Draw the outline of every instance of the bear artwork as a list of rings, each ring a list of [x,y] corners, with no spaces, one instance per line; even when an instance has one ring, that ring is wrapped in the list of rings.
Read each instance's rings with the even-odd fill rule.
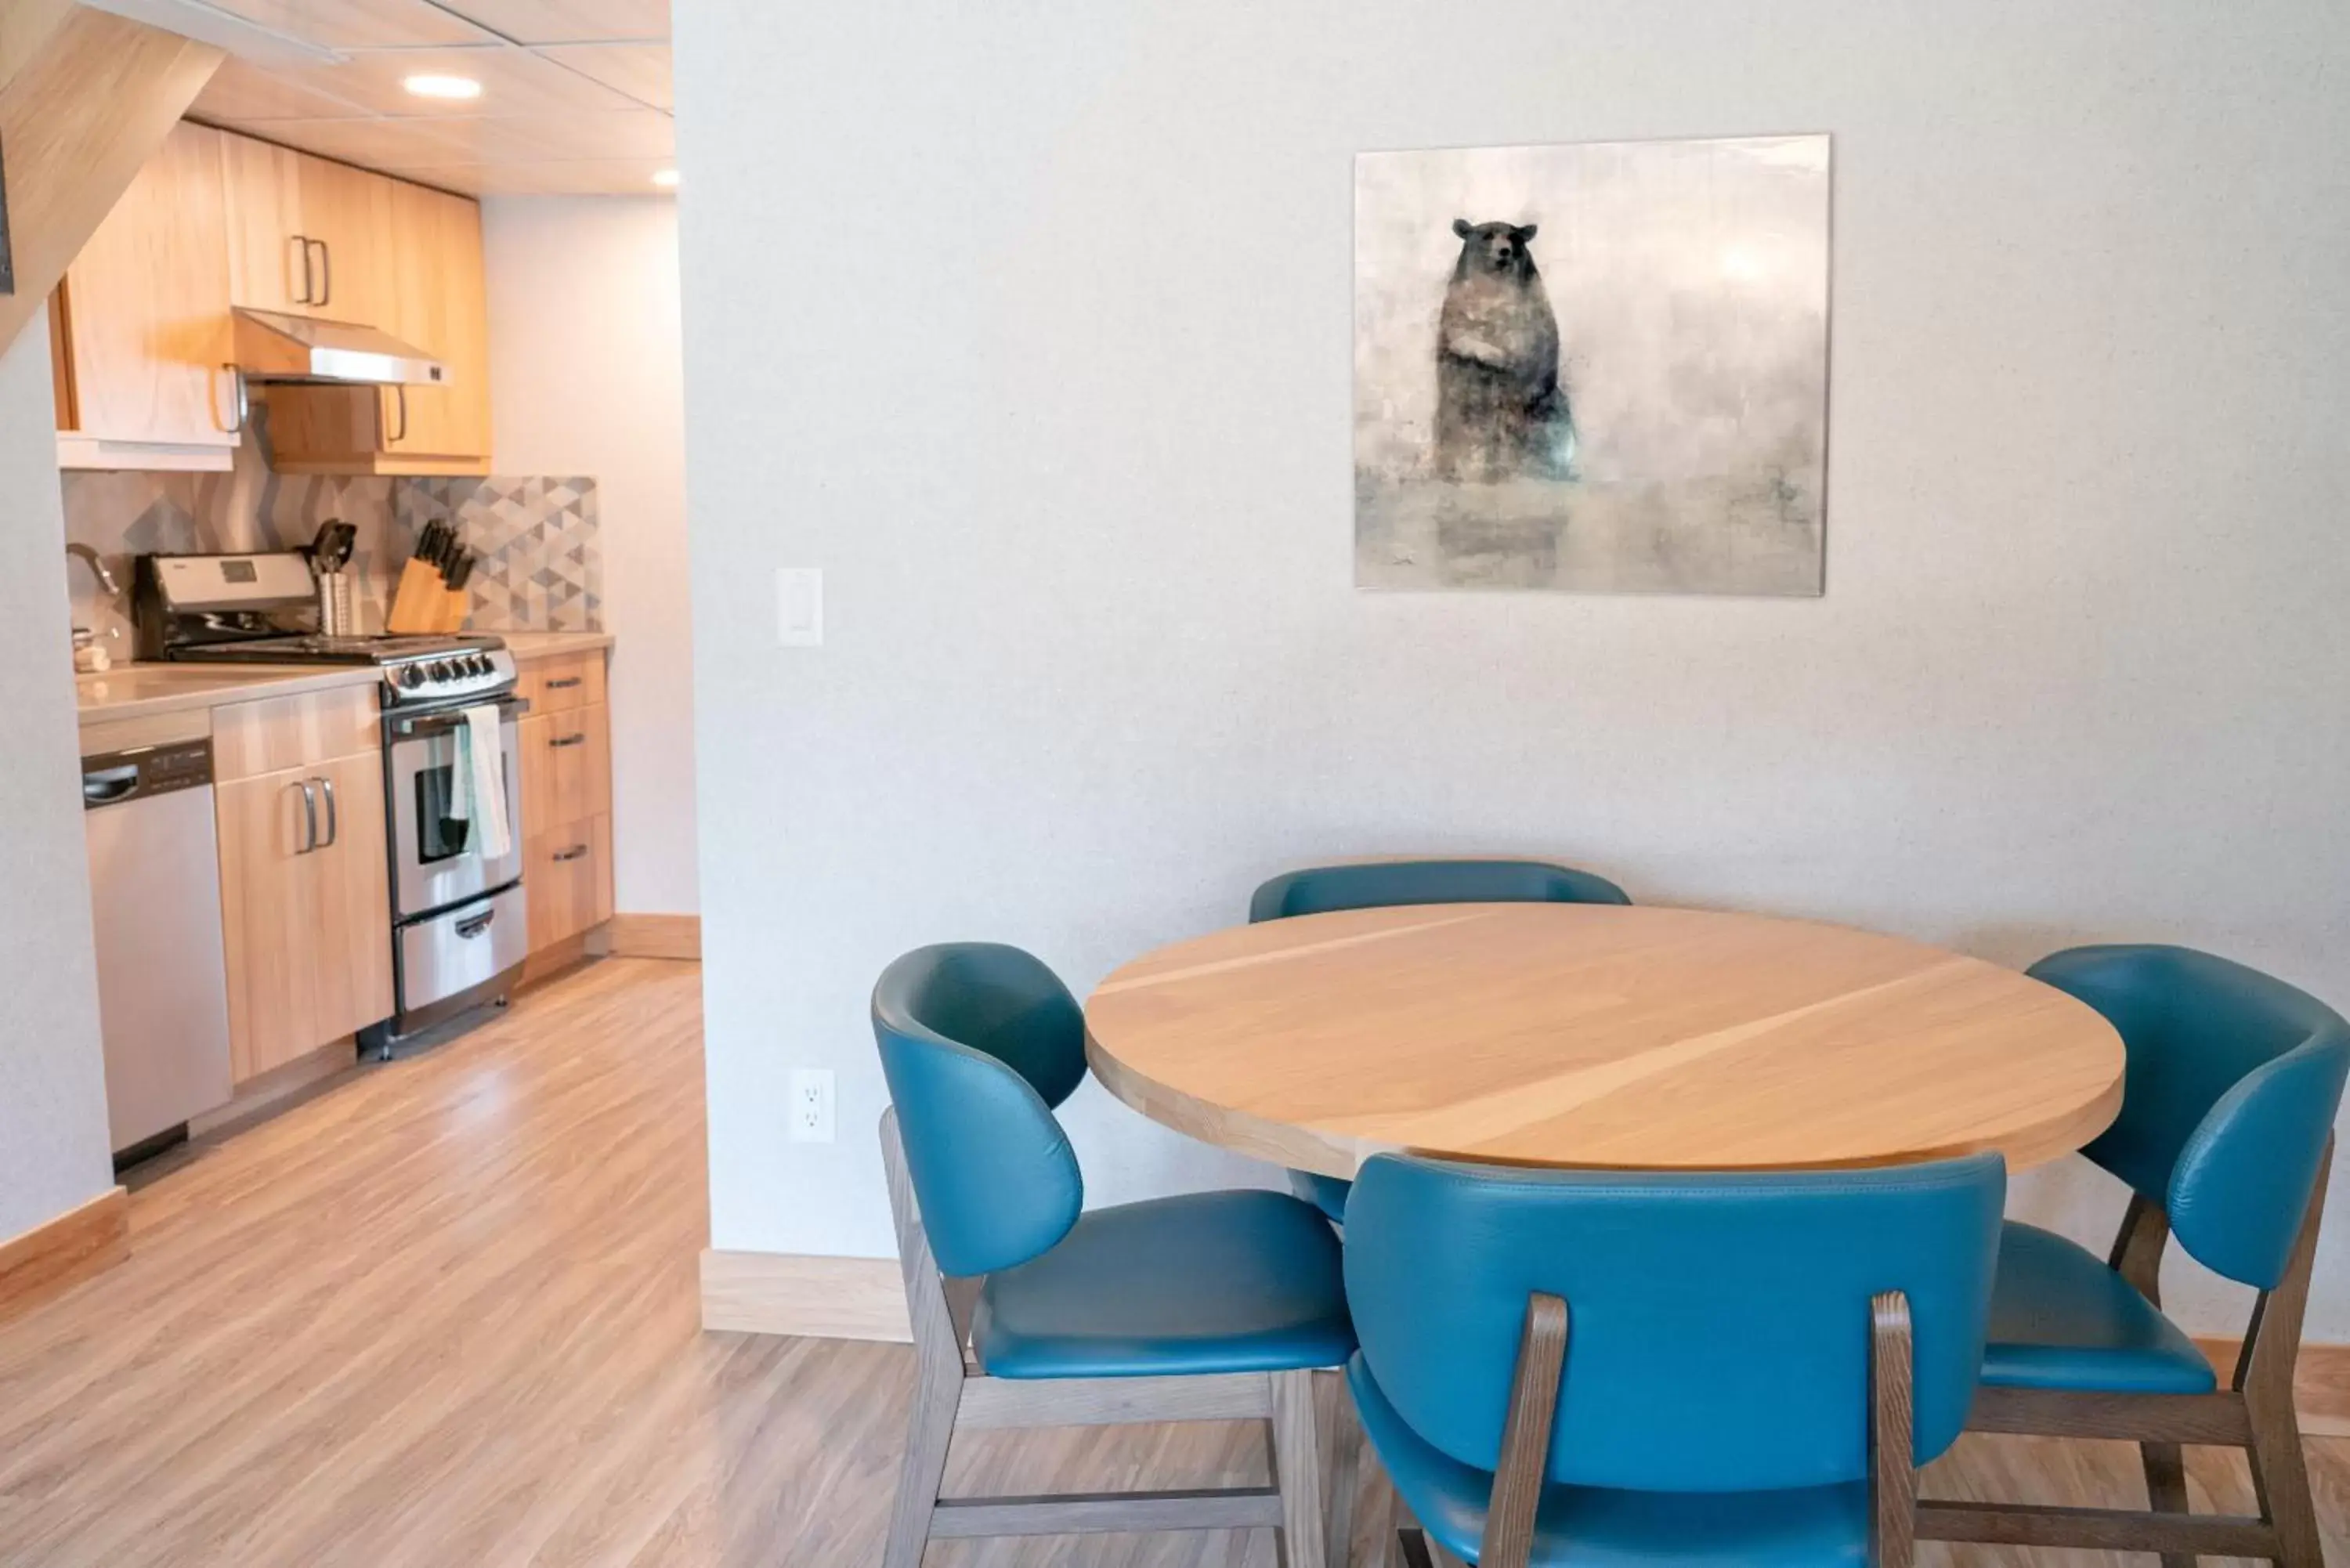
[[[1462,243],[1441,307],[1437,350],[1438,397],[1434,431],[1436,470],[1444,480],[1493,483],[1518,477],[1571,479],[1575,441],[1568,397],[1558,381],[1560,342],[1556,319],[1530,249],[1537,225],[1455,220],[1451,227]]]

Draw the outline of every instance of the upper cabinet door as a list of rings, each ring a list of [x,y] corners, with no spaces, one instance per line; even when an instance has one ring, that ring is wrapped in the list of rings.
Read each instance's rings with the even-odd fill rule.
[[[410,387],[386,394],[385,448],[395,453],[487,459],[491,453],[487,308],[481,215],[474,201],[406,182],[393,182],[392,194],[393,284],[397,305],[387,329],[433,355],[446,369],[449,382],[441,388]]]
[[[65,415],[73,431],[101,441],[227,446],[238,441],[234,379],[225,369],[232,357],[221,132],[184,121],[176,126],[68,268],[60,311],[68,345],[61,358],[59,383],[69,387],[72,407]]]
[[[231,303],[243,307],[298,315],[317,314],[317,250],[304,229],[302,211],[302,155],[290,150],[234,134],[220,136],[225,190]]]
[[[300,155],[299,196],[304,235],[315,258],[314,291],[307,313],[327,319],[385,328],[393,316],[391,198],[395,182],[386,177],[310,156]]]

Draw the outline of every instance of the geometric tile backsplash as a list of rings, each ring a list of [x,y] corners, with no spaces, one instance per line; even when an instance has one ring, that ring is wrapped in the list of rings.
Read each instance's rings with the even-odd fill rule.
[[[429,523],[451,523],[480,558],[468,584],[471,598],[470,628],[483,630],[601,630],[601,583],[597,482],[586,477],[490,477],[404,479],[394,485],[394,534],[402,553]]]

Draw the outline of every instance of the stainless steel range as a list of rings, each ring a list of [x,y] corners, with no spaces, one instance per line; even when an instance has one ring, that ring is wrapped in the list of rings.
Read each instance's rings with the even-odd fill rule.
[[[141,657],[187,661],[370,665],[379,670],[396,1003],[395,1016],[362,1033],[362,1044],[388,1054],[401,1041],[471,1008],[503,999],[518,979],[527,946],[517,720],[528,704],[514,696],[516,667],[500,639],[489,636],[324,636],[305,628],[317,600],[310,568],[299,552],[258,555],[145,556],[135,564],[134,602]],[[494,776],[504,797],[504,836],[477,784]],[[484,770],[472,755],[473,745],[494,734],[498,764]]]

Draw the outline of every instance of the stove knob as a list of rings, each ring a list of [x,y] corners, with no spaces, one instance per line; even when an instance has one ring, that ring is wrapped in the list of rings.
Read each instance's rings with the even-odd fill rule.
[[[420,664],[411,663],[402,667],[398,673],[397,679],[401,686],[411,690],[422,684],[425,678],[424,670]]]
[[[447,660],[435,660],[429,665],[427,672],[434,681],[445,681],[453,678],[455,671]]]
[[[492,674],[493,667],[487,656],[477,653],[469,657],[466,666],[468,674],[476,677],[484,677]]]

